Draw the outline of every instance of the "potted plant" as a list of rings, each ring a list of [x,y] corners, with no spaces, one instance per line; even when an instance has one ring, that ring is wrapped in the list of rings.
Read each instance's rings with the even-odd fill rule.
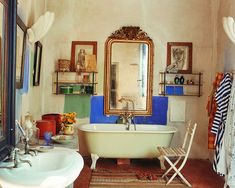
[[[74,132],[74,123],[76,123],[76,115],[78,115],[74,112],[68,112],[70,113],[66,113],[62,115],[62,129],[64,133],[64,134],[69,135],[73,134]]]

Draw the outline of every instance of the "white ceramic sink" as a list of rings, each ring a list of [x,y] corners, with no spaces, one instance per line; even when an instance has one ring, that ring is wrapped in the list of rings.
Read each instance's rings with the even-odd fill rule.
[[[9,169],[0,169],[0,187],[5,188],[63,188],[71,185],[74,181],[79,175],[84,165],[83,159],[80,154],[73,150],[65,148],[56,147],[45,153],[38,153],[38,155],[33,157],[29,155],[25,156],[24,159],[30,160],[32,164],[31,168],[28,163],[23,163],[19,168]]]

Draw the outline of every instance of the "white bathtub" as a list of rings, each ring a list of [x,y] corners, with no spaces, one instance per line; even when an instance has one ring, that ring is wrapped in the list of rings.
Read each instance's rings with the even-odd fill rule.
[[[85,150],[94,157],[98,159],[98,157],[109,158],[153,158],[158,157],[157,146],[169,146],[171,142],[173,136],[177,129],[171,126],[151,125],[136,124],[136,132],[133,127],[135,126],[131,125],[131,130],[125,130],[126,126],[122,124],[87,124],[79,126],[79,149]]]

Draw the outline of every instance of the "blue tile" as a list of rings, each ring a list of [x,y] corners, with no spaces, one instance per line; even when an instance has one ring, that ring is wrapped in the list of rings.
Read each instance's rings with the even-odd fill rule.
[[[152,99],[152,115],[150,116],[136,116],[135,119],[135,123],[138,124],[153,124],[166,125],[167,123],[168,100],[168,97],[157,96],[153,96]],[[104,97],[102,96],[92,96],[91,101],[90,123],[115,123],[117,119],[117,116],[111,116],[107,117],[104,113]]]

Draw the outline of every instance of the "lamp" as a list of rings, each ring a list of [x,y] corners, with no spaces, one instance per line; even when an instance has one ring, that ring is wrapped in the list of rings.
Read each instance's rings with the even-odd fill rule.
[[[27,29],[27,33],[29,40],[30,43],[32,44],[38,41],[45,36],[45,35],[49,30],[54,20],[54,13],[47,11],[44,15],[40,16],[38,20],[36,22],[31,28]]]
[[[235,44],[235,23],[233,18],[231,17],[223,17],[223,27],[225,31],[225,32],[231,41]]]

